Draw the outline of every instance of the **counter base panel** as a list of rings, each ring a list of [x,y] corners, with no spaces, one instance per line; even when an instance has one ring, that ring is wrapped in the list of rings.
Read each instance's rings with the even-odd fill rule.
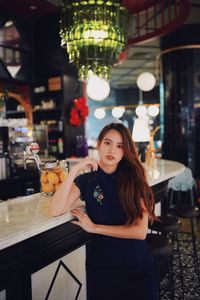
[[[4,249],[0,251],[0,290],[6,289],[6,300],[16,299],[25,300],[32,299],[31,294],[31,274],[32,274],[73,251],[86,244],[89,240],[90,235],[75,225],[68,222],[62,225],[26,240],[15,245]]]

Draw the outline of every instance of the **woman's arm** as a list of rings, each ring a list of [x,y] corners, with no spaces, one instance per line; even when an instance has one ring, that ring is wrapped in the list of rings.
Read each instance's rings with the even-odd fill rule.
[[[49,209],[51,215],[56,216],[66,213],[72,206],[80,197],[80,192],[79,188],[75,186],[74,181],[74,180],[79,173],[79,172],[89,168],[92,168],[92,170],[97,170],[98,166],[98,165],[97,161],[91,158],[88,157],[84,159],[79,163],[78,163],[72,167],[68,175],[64,181],[62,183],[59,188],[55,193],[52,198]]]
[[[73,221],[71,222],[77,225],[78,225],[88,232],[96,234],[99,234],[119,238],[132,239],[136,239],[145,240],[148,229],[148,214],[145,210],[143,213],[143,217],[132,224],[128,225],[108,225],[94,224],[86,214],[79,210],[75,209],[71,211],[72,215],[78,219],[78,221]]]

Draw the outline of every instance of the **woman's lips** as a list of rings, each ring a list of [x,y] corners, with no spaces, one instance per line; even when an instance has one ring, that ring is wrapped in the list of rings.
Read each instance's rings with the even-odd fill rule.
[[[114,158],[114,157],[110,155],[105,157],[109,160],[113,160]]]

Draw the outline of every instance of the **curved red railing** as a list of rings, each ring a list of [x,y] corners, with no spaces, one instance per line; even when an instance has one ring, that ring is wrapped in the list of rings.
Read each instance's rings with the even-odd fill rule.
[[[151,7],[152,7],[158,3],[162,1],[158,0],[122,0],[123,5],[126,6],[129,11],[134,14],[138,12],[142,11]]]
[[[122,0],[123,5],[133,14],[135,28],[133,28],[133,32],[129,38],[127,43],[127,47],[131,46],[131,45],[149,41],[155,39],[159,38],[171,32],[184,23],[190,12],[190,0],[173,0],[175,1],[167,0]]]

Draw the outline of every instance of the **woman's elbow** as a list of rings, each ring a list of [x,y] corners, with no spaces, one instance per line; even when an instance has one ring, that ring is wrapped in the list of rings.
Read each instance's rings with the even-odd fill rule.
[[[133,237],[131,238],[135,238],[139,240],[145,240],[148,232],[148,228],[147,226],[143,224],[138,224],[140,225],[133,225],[133,229],[135,230],[132,230],[132,233]]]
[[[58,202],[59,204],[59,202],[56,196],[56,193],[55,193],[52,198],[49,205],[49,209],[48,209],[51,216],[56,217],[62,214],[59,208]]]
[[[60,215],[60,213],[52,208],[50,206],[49,208],[49,212],[51,216],[56,217]]]
[[[146,234],[144,233],[139,233],[136,238],[135,234],[132,238],[139,240],[145,240],[146,238]]]
[[[50,205],[49,208],[49,212],[51,216],[56,217],[61,215],[65,213],[65,211],[61,211],[60,209],[55,207],[52,205]]]
[[[141,240],[145,240],[147,235],[147,231],[145,230],[140,230],[138,235],[138,239]]]
[[[141,240],[145,240],[147,235],[147,232],[145,232],[141,234]]]

